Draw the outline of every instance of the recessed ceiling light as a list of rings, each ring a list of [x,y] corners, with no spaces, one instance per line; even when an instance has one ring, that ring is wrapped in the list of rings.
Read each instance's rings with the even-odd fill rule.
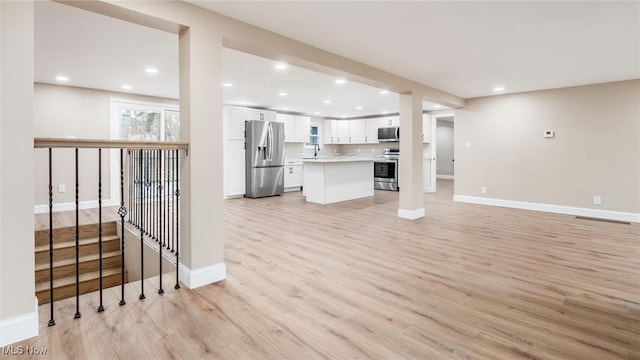
[[[384,95],[389,93],[389,91],[385,89],[384,89],[380,91],[380,94]]]
[[[235,101],[236,104],[245,105],[243,104],[248,104],[248,102],[246,101],[239,100],[241,101]]]
[[[335,83],[341,85],[346,83],[346,80],[342,78],[339,78],[335,80]]]
[[[290,109],[288,107],[284,107],[283,110],[287,111]]]
[[[320,113],[321,112],[317,111],[313,113],[316,115],[319,115]]]
[[[327,99],[322,102],[325,104],[330,104],[331,102],[331,100]]]
[[[361,110],[364,108],[361,106],[356,106],[355,109],[357,110]]]
[[[234,85],[231,83],[223,83],[222,85],[225,87],[231,87]]]
[[[432,106],[434,107],[432,108],[438,108],[442,107],[442,105],[436,104]]]
[[[281,92],[280,91],[279,96],[284,97],[286,97],[288,94],[285,92]]]
[[[279,70],[283,70],[287,68],[288,66],[289,65],[282,63],[280,63],[275,65],[275,68]]]
[[[492,91],[497,92],[501,92],[505,90],[504,87],[496,87],[492,89],[494,90]]]
[[[62,75],[58,75],[57,77],[56,75],[56,80],[62,82],[68,82],[69,80],[70,79],[66,76]]]
[[[382,111],[382,114],[386,114],[389,112],[387,111]]]
[[[123,88],[121,89],[130,90],[132,89],[132,86],[130,85],[125,84],[125,85],[120,86]]]
[[[145,71],[146,72],[150,74],[157,74],[158,72],[159,71],[155,68],[146,68]]]

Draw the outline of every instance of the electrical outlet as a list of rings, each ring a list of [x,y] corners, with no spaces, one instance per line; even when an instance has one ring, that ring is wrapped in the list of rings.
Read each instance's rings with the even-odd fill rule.
[[[58,188],[58,192],[60,193],[64,193],[66,190],[65,184],[59,184]]]
[[[599,196],[594,196],[593,199],[593,203],[596,205],[601,205],[601,197]]]
[[[487,188],[485,187],[481,187],[480,191],[482,194],[486,194],[487,192]]]

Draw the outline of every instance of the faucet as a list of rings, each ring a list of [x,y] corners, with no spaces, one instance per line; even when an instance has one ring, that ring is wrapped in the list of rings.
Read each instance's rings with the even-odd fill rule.
[[[317,156],[320,150],[320,145],[318,144],[314,144],[314,158],[317,158]]]

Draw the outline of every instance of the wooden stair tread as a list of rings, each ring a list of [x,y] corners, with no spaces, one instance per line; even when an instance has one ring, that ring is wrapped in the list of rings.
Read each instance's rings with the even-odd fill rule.
[[[75,263],[75,258],[69,258],[71,259],[66,259],[54,261],[53,263],[54,271],[56,267],[69,265]],[[99,259],[99,254],[95,254],[85,255],[79,257],[79,263],[87,262]],[[117,256],[121,256],[121,251],[112,251],[110,252],[103,253],[103,260],[108,258]],[[35,266],[35,271],[45,270],[49,268],[49,262],[41,264]]]
[[[75,239],[72,241],[54,242],[53,247],[54,250],[64,248],[75,247]],[[91,238],[79,239],[79,246],[90,244],[97,243],[99,242],[99,237],[93,237]],[[117,235],[103,235],[102,242],[108,241],[118,240],[121,238]],[[35,252],[49,251],[49,244],[45,245],[35,246]]]
[[[76,229],[75,226],[68,226],[70,227],[54,228],[53,231],[54,242],[62,241],[67,241],[75,239],[75,233]],[[92,224],[84,224],[79,226],[78,231],[81,238],[97,237],[99,233],[99,227],[97,223]],[[35,245],[38,246],[44,244],[48,244],[49,240],[49,229],[44,229],[42,230],[35,230],[34,235]],[[114,221],[109,221],[107,222],[103,222],[102,231],[103,236],[108,235],[113,235],[117,234],[117,223]]]
[[[75,284],[76,280],[76,275],[54,280],[53,284],[55,289],[61,287]],[[79,283],[92,280],[99,279],[100,275],[99,271],[95,271],[93,272],[85,273],[79,275]],[[39,292],[51,289],[50,288],[50,281],[35,283],[35,291]],[[103,278],[121,273],[121,268],[116,268],[112,269],[103,269],[102,274]],[[127,271],[125,268],[125,275]]]

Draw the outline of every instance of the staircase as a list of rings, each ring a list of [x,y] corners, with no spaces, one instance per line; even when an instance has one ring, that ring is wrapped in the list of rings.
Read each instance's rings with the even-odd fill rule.
[[[76,291],[75,250],[75,226],[53,229],[53,271],[54,301],[75,296]],[[79,226],[79,266],[80,294],[88,293],[99,290],[99,235],[98,223]],[[108,222],[102,224],[103,282],[103,289],[121,284],[121,262],[120,239],[117,233],[117,222]],[[35,231],[35,289],[39,304],[50,303],[49,248],[49,230]],[[125,269],[125,282],[127,282],[127,273]]]

